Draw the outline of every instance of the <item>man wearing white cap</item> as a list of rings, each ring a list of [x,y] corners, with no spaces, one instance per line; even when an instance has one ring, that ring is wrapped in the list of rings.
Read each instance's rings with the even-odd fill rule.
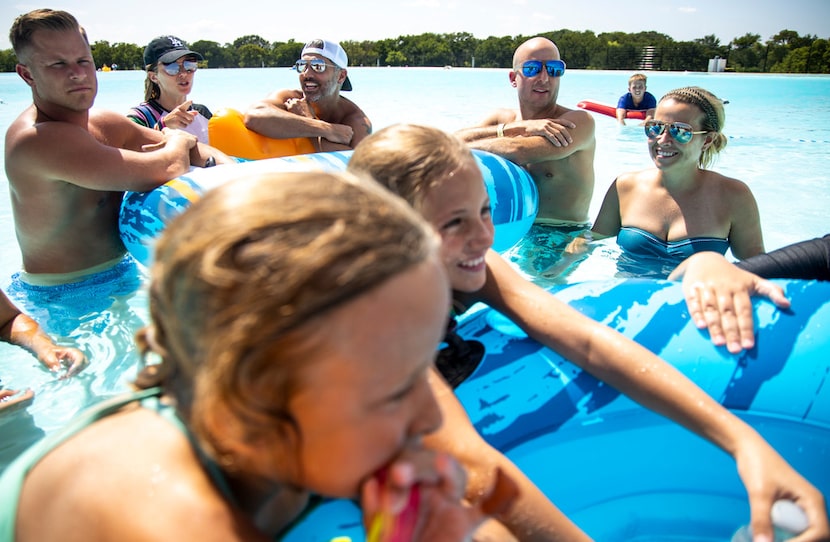
[[[348,99],[340,95],[340,91],[350,91],[352,86],[347,73],[348,59],[346,52],[338,43],[315,38],[305,45],[295,67],[298,72],[301,89],[288,89],[278,90],[249,108],[245,115],[246,127],[268,137],[275,138],[307,137],[314,140],[318,151],[351,150],[372,131],[371,121],[359,107]]]

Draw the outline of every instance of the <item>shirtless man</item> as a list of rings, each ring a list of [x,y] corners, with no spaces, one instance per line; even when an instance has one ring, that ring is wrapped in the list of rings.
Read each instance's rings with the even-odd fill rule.
[[[97,92],[96,68],[85,32],[70,13],[48,9],[38,9],[17,18],[11,28],[10,37],[18,62],[16,72],[32,89],[33,103],[9,126],[5,141],[5,166],[9,184],[17,237],[21,250],[24,270],[28,276],[49,276],[53,283],[74,282],[77,278],[117,265],[126,252],[118,232],[118,219],[123,192],[149,190],[187,171],[191,164],[203,167],[210,156],[217,162],[232,161],[221,152],[197,143],[196,137],[179,130],[158,131],[138,126],[122,114],[91,109]]]
[[[594,121],[590,113],[583,110],[572,110],[557,104],[560,81],[565,69],[556,44],[542,37],[534,37],[521,44],[514,53],[513,68],[509,74],[510,83],[518,90],[519,109],[498,109],[477,126],[461,130],[455,134],[472,147],[497,154],[525,167],[534,179],[539,190],[540,206],[537,221],[558,223],[586,223],[594,185],[594,172],[593,165],[595,149]]]
[[[319,152],[352,149],[373,131],[371,122],[364,112],[350,100],[340,95],[341,90],[349,92],[352,88],[347,72],[348,57],[339,43],[316,39],[307,43],[302,50],[301,59],[294,65],[298,72],[301,89],[286,89],[275,91],[263,100],[251,106],[245,114],[245,124],[247,128],[268,137],[280,139],[302,137],[312,138]]]

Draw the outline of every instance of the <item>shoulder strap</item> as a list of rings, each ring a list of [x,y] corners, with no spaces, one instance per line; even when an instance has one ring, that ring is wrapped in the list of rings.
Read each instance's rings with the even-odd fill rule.
[[[107,416],[132,402],[141,400],[152,396],[161,394],[161,388],[156,387],[132,393],[120,395],[97,404],[89,408],[73,419],[62,429],[48,435],[28,449],[9,465],[0,477],[0,486],[3,494],[4,502],[13,503],[0,509],[0,540],[14,540],[17,506],[26,476],[30,471],[46,454],[72,436],[95,421]]]
[[[140,124],[147,127],[154,128],[159,116],[155,111],[148,103],[144,102],[132,108],[132,115],[129,115]]]
[[[160,394],[149,397],[145,397],[141,402],[142,406],[156,412],[182,432],[188,440],[191,446],[216,487],[231,503],[237,507],[238,503],[226,478],[219,465],[208,456],[202,448],[196,437],[179,416],[176,408],[168,404],[162,403]]]

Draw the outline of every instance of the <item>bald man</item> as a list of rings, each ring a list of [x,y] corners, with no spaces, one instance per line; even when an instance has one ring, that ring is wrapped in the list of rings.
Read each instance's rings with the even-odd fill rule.
[[[522,166],[531,174],[539,189],[540,205],[537,221],[552,224],[586,223],[594,186],[595,126],[591,114],[583,110],[573,110],[557,104],[560,83],[565,71],[565,65],[555,44],[546,38],[534,37],[521,44],[515,51],[509,78],[511,85],[518,90],[519,109],[500,109],[493,112],[478,125],[458,131],[456,135],[473,147],[497,154]]]

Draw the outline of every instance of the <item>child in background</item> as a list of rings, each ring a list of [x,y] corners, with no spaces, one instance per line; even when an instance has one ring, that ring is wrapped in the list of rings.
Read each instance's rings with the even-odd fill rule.
[[[628,85],[628,92],[619,98],[616,111],[616,118],[621,125],[625,125],[625,119],[628,111],[646,111],[645,116],[650,117],[654,115],[654,111],[657,103],[655,96],[646,90],[646,86],[647,78],[644,74],[636,73],[629,78]]]

